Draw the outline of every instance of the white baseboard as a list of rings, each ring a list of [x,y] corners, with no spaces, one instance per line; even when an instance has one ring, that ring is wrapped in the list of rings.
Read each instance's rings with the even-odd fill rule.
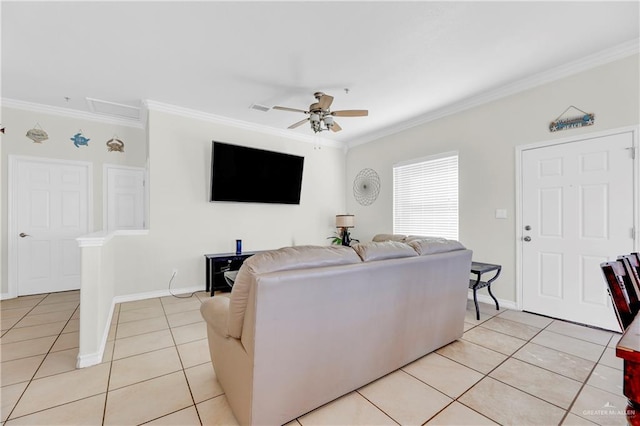
[[[200,287],[180,288],[174,289],[170,292],[168,289],[149,292],[139,293],[114,297],[114,305],[112,308],[118,303],[122,303],[127,302],[167,296],[190,293],[199,292],[204,290],[201,285]]]
[[[104,352],[104,347],[102,347],[100,351],[95,353],[81,356],[82,355],[78,355],[77,359],[76,368],[81,368],[90,367],[102,363]]]
[[[0,300],[3,300],[15,298],[17,296],[13,296],[9,293],[0,293]]]
[[[103,358],[106,345],[116,304],[120,303],[168,296],[182,294],[198,292],[203,290],[201,286],[196,287],[175,289],[170,292],[168,289],[156,291],[119,296],[113,297],[109,313],[109,314],[103,334],[100,347],[97,352],[83,355],[78,355],[76,364],[77,368],[83,368],[93,366],[101,363]]]
[[[102,363],[105,348],[113,317],[113,314],[115,306],[115,298],[114,298],[109,309],[109,313],[103,333],[99,350],[94,353],[82,355],[78,354],[77,358],[76,367],[79,368],[83,368],[88,367]]]
[[[517,306],[517,304],[513,301],[497,298],[500,308],[515,310],[521,310]],[[480,302],[495,306],[494,300],[488,295],[484,294],[476,293],[478,302]],[[468,299],[473,300],[473,291],[469,289],[468,295]]]

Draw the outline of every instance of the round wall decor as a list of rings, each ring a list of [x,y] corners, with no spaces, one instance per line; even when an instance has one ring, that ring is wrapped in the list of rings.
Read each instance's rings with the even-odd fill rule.
[[[358,203],[364,206],[370,205],[378,198],[380,187],[380,180],[379,176],[375,170],[369,168],[365,168],[360,171],[354,179],[353,190],[354,197]]]
[[[30,139],[35,143],[41,143],[46,140],[48,139],[48,135],[46,131],[45,132],[39,124],[37,122],[33,129],[27,130],[26,137]]]

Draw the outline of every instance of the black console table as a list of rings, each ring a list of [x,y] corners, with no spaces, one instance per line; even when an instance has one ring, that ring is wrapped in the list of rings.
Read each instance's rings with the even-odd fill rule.
[[[214,296],[214,291],[230,291],[231,287],[224,278],[224,272],[238,270],[245,260],[258,252],[244,252],[240,254],[232,253],[209,254],[205,254],[206,275],[205,276],[206,291],[210,291],[211,296]]]
[[[470,272],[476,275],[476,279],[470,279],[469,284],[469,288],[473,290],[473,295],[476,312],[476,320],[480,319],[479,309],[476,294],[477,290],[482,288],[487,287],[488,293],[494,301],[496,305],[496,310],[499,310],[499,305],[497,300],[491,292],[491,284],[499,277],[501,270],[501,265],[477,262],[472,262],[471,268]],[[485,281],[481,280],[482,275],[492,271],[496,271],[495,275],[491,278]]]

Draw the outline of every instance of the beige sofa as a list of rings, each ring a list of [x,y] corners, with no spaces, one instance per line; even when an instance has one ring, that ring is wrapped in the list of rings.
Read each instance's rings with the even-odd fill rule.
[[[455,241],[414,239],[408,242],[378,241],[347,247],[298,246],[260,253],[248,259],[241,268],[229,297],[216,296],[202,303],[201,312],[208,325],[208,337],[211,357],[217,376],[235,416],[241,424],[270,425],[283,424],[405,365],[457,339],[462,336],[472,252]]]

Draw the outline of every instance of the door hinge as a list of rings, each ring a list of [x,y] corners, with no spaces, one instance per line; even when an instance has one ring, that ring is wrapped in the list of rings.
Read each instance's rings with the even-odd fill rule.
[[[635,226],[634,228],[633,226],[630,230],[631,238],[635,240],[636,236]]]

